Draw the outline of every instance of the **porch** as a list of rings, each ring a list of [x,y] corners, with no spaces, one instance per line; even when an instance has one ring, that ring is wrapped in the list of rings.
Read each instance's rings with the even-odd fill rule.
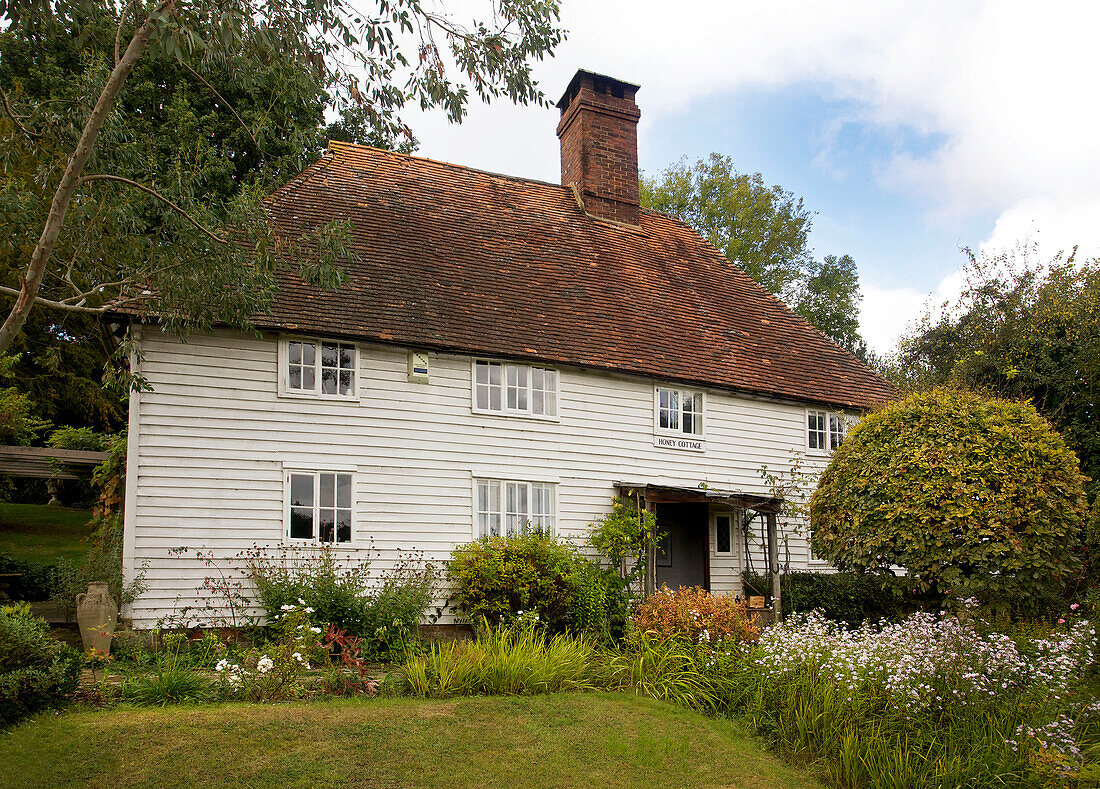
[[[779,497],[710,488],[693,488],[646,483],[616,482],[615,487],[619,496],[635,501],[637,507],[654,514],[661,541],[650,540],[643,590],[646,595],[651,594],[663,585],[673,588],[698,586],[712,592],[715,578],[712,558],[721,555],[740,555],[740,545],[734,546],[742,533],[742,518],[762,517],[766,525],[764,542],[767,571],[770,581],[770,603],[774,616],[778,617],[781,610],[779,549],[777,516],[783,503]],[[744,568],[742,555],[737,577]]]

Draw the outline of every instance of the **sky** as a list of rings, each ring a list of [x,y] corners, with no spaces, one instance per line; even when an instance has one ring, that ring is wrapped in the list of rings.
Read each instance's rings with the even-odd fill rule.
[[[748,2],[562,0],[562,24],[570,34],[552,58],[535,64],[534,73],[547,98],[556,102],[578,67],[640,84],[639,161],[644,175],[653,176],[681,158],[698,159],[714,151],[731,156],[740,171],[757,173],[799,196],[815,214],[810,243],[816,256],[850,254],[857,263],[862,286],[861,331],[874,350],[887,353],[923,310],[959,293],[964,248],[993,252],[1030,240],[1044,258],[1078,244],[1080,257],[1100,256],[1100,67],[1094,53],[1100,3],[990,1]],[[473,106],[462,125],[449,124],[439,113],[405,115],[421,143],[418,155],[498,172],[556,182],[560,179],[556,109],[497,103]],[[486,16],[487,0],[448,0],[441,7],[457,21]]]

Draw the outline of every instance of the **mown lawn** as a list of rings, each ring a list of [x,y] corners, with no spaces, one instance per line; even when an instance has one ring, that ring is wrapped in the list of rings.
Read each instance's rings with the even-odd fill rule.
[[[123,708],[42,716],[0,735],[0,787],[251,787],[575,787],[743,787],[747,789],[779,789],[820,786],[811,776],[778,760],[728,721],[715,720],[662,702],[620,694],[565,694],[533,697],[480,697],[441,701],[402,699],[334,700],[265,706],[235,704],[149,709]]]
[[[77,563],[82,561],[88,547],[80,541],[90,533],[88,525],[91,515],[90,511],[40,505],[0,503],[0,552],[6,552],[24,560],[52,564],[64,556]]]

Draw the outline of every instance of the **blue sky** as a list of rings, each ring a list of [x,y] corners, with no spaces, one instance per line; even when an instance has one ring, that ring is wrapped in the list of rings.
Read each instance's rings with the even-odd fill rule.
[[[1100,254],[1100,146],[1094,141],[1100,118],[1094,36],[1100,25],[1100,3],[1081,1],[1038,4],[1021,0],[929,0],[883,3],[878,0],[789,0],[766,4],[741,0],[681,0],[673,7],[655,0],[562,0],[562,20],[570,35],[552,59],[536,64],[534,72],[548,98],[555,101],[579,66],[640,84],[640,165],[650,175],[685,155],[693,160],[715,151],[731,156],[742,171],[754,172],[800,196],[817,215],[811,242],[816,254],[852,254],[864,285],[860,329],[876,350],[890,351],[897,338],[926,308],[960,292],[961,246],[994,253],[1031,239],[1044,257],[1078,243],[1085,258]],[[559,159],[555,110],[498,103],[472,106],[462,126],[449,125],[437,115],[410,113],[407,118],[421,141],[420,155],[509,174],[558,181]],[[442,5],[457,21],[483,15],[489,0],[447,0]]]

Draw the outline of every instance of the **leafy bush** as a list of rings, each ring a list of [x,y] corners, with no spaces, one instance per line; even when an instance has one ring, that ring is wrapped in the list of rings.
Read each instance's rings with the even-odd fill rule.
[[[67,426],[55,430],[50,436],[46,443],[51,447],[62,449],[92,451],[105,451],[108,446],[109,436],[87,427],[75,427]]]
[[[78,654],[69,647],[50,638],[48,623],[22,609],[9,608],[0,609],[0,726],[9,726],[41,710],[61,707],[76,689],[80,674],[80,663]]]
[[[377,582],[370,581],[368,561],[359,560],[343,564],[329,545],[317,549],[289,549],[273,556],[261,551],[252,552],[247,558],[248,573],[269,621],[277,621],[286,606],[295,605],[300,601],[314,610],[316,621],[325,622],[361,639],[360,647],[367,658],[388,659],[400,654],[409,640],[415,637],[421,619],[432,600],[438,574],[433,565],[420,561],[416,556],[402,559]]]
[[[8,591],[9,596],[16,600],[35,602],[51,599],[57,584],[57,569],[53,566],[36,562],[29,562],[0,551],[0,573],[18,573],[20,578],[12,584]]]
[[[529,618],[514,626],[484,624],[476,642],[464,641],[444,641],[433,643],[424,655],[410,659],[400,671],[412,694],[427,697],[442,697],[484,694],[493,695],[524,695],[588,689],[600,686],[598,665],[594,660],[593,646],[585,640],[561,633],[548,638]]]
[[[1028,598],[1050,588],[1058,588],[1079,562],[1074,553],[1085,513],[1084,481],[1077,458],[1044,418],[1030,404],[991,399],[963,391],[937,390],[910,396],[864,418],[834,454],[811,500],[812,542],[814,551],[843,570],[885,571],[892,565],[902,565],[918,584],[965,596]]]
[[[485,537],[456,549],[447,568],[453,587],[453,598],[462,612],[473,621],[485,619],[491,626],[511,622],[524,611],[537,611],[542,625],[554,633],[570,631],[602,637],[610,632],[609,607],[621,605],[622,591],[597,564],[581,556],[574,546],[537,531],[530,534],[512,537]]]
[[[698,587],[673,590],[663,587],[657,593],[640,601],[633,618],[633,626],[639,631],[653,636],[659,640],[681,639],[693,644],[714,644],[727,641],[738,642],[753,640],[758,636],[758,630],[750,620],[744,603],[732,595],[713,595]]]
[[[122,685],[122,699],[142,706],[161,706],[184,703],[197,703],[210,700],[215,696],[214,687],[207,677],[194,669],[212,667],[222,645],[216,634],[206,630],[200,639],[190,639],[184,631],[162,631],[154,641],[153,664],[149,670],[129,678]],[[132,646],[127,650],[133,663],[145,663],[146,653]],[[116,655],[123,650],[115,649]]]
[[[865,621],[896,620],[919,606],[922,601],[910,594],[911,587],[904,578],[870,573],[820,573],[801,571],[781,575],[782,608],[784,615],[820,610],[827,618],[855,626]],[[744,596],[762,594],[770,587],[766,575],[745,573],[743,577]]]

